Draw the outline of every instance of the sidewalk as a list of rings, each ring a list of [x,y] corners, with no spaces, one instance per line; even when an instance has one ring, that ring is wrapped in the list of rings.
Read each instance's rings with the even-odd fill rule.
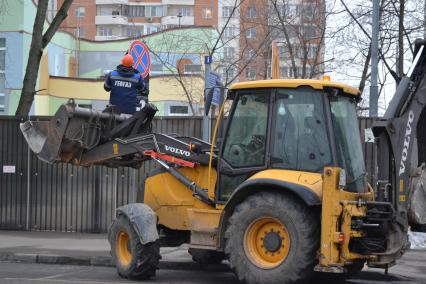
[[[106,234],[59,233],[57,232],[38,232],[16,231],[0,231],[0,261],[14,261],[38,263],[86,265],[107,266],[113,266],[112,259],[110,255],[110,249]],[[179,247],[173,247],[161,248],[161,252],[162,258],[160,262],[160,268],[165,269],[180,269],[187,270],[200,268],[200,266],[193,261],[187,251],[188,247],[184,245]]]

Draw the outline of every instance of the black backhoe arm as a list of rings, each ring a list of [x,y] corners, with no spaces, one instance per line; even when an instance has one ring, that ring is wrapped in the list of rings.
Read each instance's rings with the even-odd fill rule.
[[[426,199],[422,212],[413,213],[412,198],[414,190],[423,175],[423,165],[426,161],[426,113],[425,109],[426,101],[426,55],[425,40],[416,40],[415,58],[407,75],[402,78],[392,99],[383,117],[375,122],[372,128],[376,138],[377,152],[377,191],[376,200],[392,203],[396,211],[396,220],[405,232],[408,228],[409,224],[413,222],[413,215],[423,215],[426,223]],[[418,224],[422,216],[418,216],[417,220]]]

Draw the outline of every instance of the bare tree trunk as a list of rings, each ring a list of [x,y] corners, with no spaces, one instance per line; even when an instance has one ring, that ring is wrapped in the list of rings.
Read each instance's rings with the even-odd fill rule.
[[[38,72],[39,66],[43,51],[42,41],[43,35],[43,28],[46,16],[47,9],[48,5],[48,0],[39,0],[38,2],[37,11],[34,23],[32,39],[27,63],[25,76],[23,82],[23,86],[19,103],[18,107],[16,111],[16,115],[22,116],[26,116],[29,112],[32,104],[35,91],[35,87],[37,82]]]
[[[49,27],[43,36],[43,27],[45,22],[48,5],[49,0],[39,0],[38,3],[36,16],[34,22],[32,39],[26,68],[26,72],[24,77],[20,100],[15,114],[18,116],[26,116],[29,112],[34,99],[36,83],[37,83],[38,71],[44,47],[46,47],[64,19],[66,18],[68,9],[71,5],[73,0],[65,0]]]
[[[365,87],[365,86],[367,79],[367,73],[368,71],[371,58],[371,44],[370,44],[367,55],[365,60],[363,69],[361,77],[361,81],[360,81],[358,89],[360,90],[361,94],[362,94]]]

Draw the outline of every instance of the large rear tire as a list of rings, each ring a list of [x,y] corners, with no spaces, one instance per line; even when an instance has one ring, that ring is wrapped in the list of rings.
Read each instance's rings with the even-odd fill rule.
[[[110,235],[111,254],[119,275],[124,278],[137,280],[140,279],[148,279],[155,276],[156,271],[158,267],[160,257],[160,247],[158,241],[149,243],[143,245],[133,227],[125,216],[120,216],[113,221],[110,230]]]
[[[210,250],[192,248],[188,248],[188,252],[192,257],[193,261],[198,263],[202,265],[218,264],[221,263],[225,256],[223,252],[221,252]]]
[[[278,193],[262,192],[248,197],[236,207],[230,219],[225,235],[225,252],[229,257],[230,265],[236,274],[239,280],[250,284],[271,283],[287,284],[294,283],[306,283],[313,273],[313,269],[317,261],[317,253],[319,246],[320,235],[319,228],[320,223],[318,215],[315,215],[315,210],[306,206],[296,198]]]

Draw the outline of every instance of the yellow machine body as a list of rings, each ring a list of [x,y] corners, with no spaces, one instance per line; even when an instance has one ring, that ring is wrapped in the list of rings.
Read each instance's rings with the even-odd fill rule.
[[[374,195],[371,188],[365,193],[350,193],[339,186],[339,180],[340,168],[330,167],[325,167],[322,173],[280,169],[266,169],[258,172],[248,178],[245,182],[265,179],[288,183],[306,188],[318,198],[321,217],[321,236],[318,271],[331,271],[335,268],[342,268],[346,265],[361,260],[370,260],[375,258],[353,253],[349,251],[349,240],[363,235],[351,229],[351,218],[366,216],[366,207],[362,202],[374,200]],[[145,181],[144,202],[154,210],[158,217],[158,223],[170,229],[190,232],[190,243],[192,247],[223,251],[221,240],[222,227],[226,225],[227,204],[233,199],[233,194],[226,203],[217,202],[213,205],[208,205],[195,197],[188,188],[166,172],[162,172],[149,177]],[[347,95],[355,97],[359,95],[359,90],[343,84],[313,80],[264,80],[266,81],[246,82],[234,84],[232,90],[264,88],[297,88],[301,86],[309,86],[317,90],[325,88],[335,88],[341,90]],[[209,198],[216,201],[217,173],[211,162],[209,166],[197,166],[193,168],[179,168],[180,172],[201,187],[208,189]],[[280,188],[283,194],[295,194],[284,188]],[[213,137],[213,146],[218,127],[216,127]],[[257,189],[267,191],[271,189],[266,187]]]
[[[349,252],[349,240],[353,237],[361,237],[358,231],[351,231],[351,216],[360,217],[365,216],[366,207],[358,205],[359,200],[366,201],[371,201],[375,198],[373,192],[362,194],[348,192],[338,186],[340,168],[325,168],[324,174],[284,170],[270,169],[259,172],[248,179],[252,181],[265,178],[288,182],[309,188],[322,202],[321,221],[321,228],[320,265],[326,267],[340,267],[357,260],[367,260],[372,258]],[[185,186],[168,173],[164,172],[147,178],[145,184],[144,202],[154,210],[158,217],[158,223],[171,229],[178,230],[190,231],[194,234],[202,234],[210,236],[204,242],[192,237],[192,245],[207,248],[220,250],[218,234],[221,230],[221,218],[223,214],[224,205],[218,204],[214,207],[207,205],[192,195]],[[187,176],[207,188],[207,181],[208,167],[200,166],[194,169],[182,167],[181,172]],[[214,171],[209,186],[213,186],[216,181],[216,171]],[[286,188],[281,191],[286,195]],[[268,190],[267,187],[259,190]]]

